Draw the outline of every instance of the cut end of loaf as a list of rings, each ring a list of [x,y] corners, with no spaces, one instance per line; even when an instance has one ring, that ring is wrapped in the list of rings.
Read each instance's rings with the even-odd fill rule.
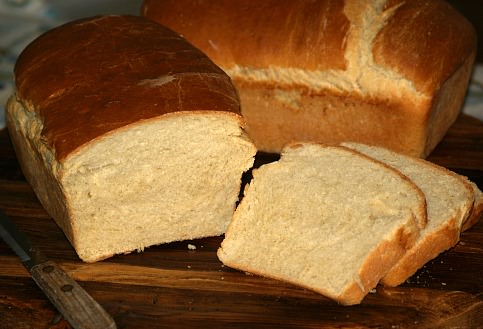
[[[62,183],[69,201],[75,239],[73,243],[80,257],[86,261],[94,261],[115,254],[141,250],[152,245],[174,241],[220,235],[224,233],[233,213],[238,196],[242,173],[252,166],[256,150],[240,127],[239,116],[213,112],[207,113],[172,114],[160,120],[150,120],[144,123],[127,127],[91,144],[64,162]]]
[[[238,198],[242,173],[252,167],[256,150],[246,136],[239,116],[229,112],[177,112],[127,126],[92,141],[76,151],[62,162],[58,162],[52,153],[41,141],[42,122],[34,113],[26,109],[12,97],[9,102],[7,119],[10,133],[25,174],[48,213],[55,219],[73,245],[80,258],[87,262],[94,262],[116,254],[132,252],[153,245],[172,241],[220,235],[224,232],[230,221]]]

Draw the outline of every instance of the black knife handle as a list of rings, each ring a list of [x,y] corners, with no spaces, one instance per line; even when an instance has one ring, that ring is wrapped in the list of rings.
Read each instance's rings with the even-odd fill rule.
[[[115,329],[116,325],[114,321],[111,317],[85,290],[55,263],[51,261],[37,265],[31,268],[31,273],[34,280],[64,317],[75,329]]]

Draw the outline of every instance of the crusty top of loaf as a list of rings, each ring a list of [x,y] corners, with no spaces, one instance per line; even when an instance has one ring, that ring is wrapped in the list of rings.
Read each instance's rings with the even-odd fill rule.
[[[154,118],[175,111],[226,111],[239,114],[239,102],[237,94],[228,76],[201,52],[176,33],[143,17],[133,16],[99,16],[71,22],[47,32],[31,43],[20,55],[15,67],[15,75],[17,98],[26,108],[39,114],[43,123],[42,139],[52,147],[58,159],[63,159],[81,146],[109,132],[136,122]]]
[[[269,67],[302,69],[308,71],[347,70],[353,85],[361,83],[361,72],[371,71],[382,76],[396,76],[395,80],[407,79],[419,93],[430,95],[476,51],[476,34],[470,23],[454,9],[442,0],[373,0],[369,1],[347,0],[325,0],[311,1],[301,0],[283,1],[273,0],[259,1],[205,0],[192,1],[186,0],[145,0],[142,11],[144,15],[165,25],[184,35],[188,40],[201,49],[216,63],[226,70],[236,66],[260,69]],[[368,84],[374,83],[374,76],[370,74]]]
[[[388,0],[384,9],[397,7],[392,17],[374,40],[373,50],[376,63],[389,68],[403,75],[414,83],[419,91],[428,92],[438,88],[441,82],[446,81],[462,64],[467,58],[476,52],[476,33],[472,25],[446,2],[439,0]]]
[[[344,69],[346,65],[344,57],[346,43],[345,38],[349,28],[349,21],[343,12],[344,6],[343,1],[309,1],[301,0],[285,1],[271,0],[263,1],[203,0],[199,1],[179,0],[148,1],[144,1],[143,8],[144,15],[157,21],[161,21],[182,34],[196,46],[203,50],[218,64],[228,68],[234,65],[262,68],[269,66],[298,67],[315,70],[336,69]]]

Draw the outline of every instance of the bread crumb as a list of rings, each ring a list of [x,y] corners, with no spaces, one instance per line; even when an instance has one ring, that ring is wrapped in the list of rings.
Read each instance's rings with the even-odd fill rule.
[[[190,244],[187,245],[187,246],[189,250],[196,250],[197,249],[196,245]]]
[[[373,289],[368,292],[370,293],[376,293],[377,292],[376,288],[373,288]]]

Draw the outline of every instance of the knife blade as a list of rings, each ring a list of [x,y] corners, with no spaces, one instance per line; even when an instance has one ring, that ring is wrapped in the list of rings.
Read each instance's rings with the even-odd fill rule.
[[[70,324],[76,329],[99,329],[103,328],[115,329],[116,325],[111,316],[74,280],[54,262],[49,260],[39,249],[32,244],[24,233],[18,229],[14,222],[10,220],[4,212],[0,209],[0,236],[5,242],[19,257],[24,265],[31,274],[33,279],[53,304]]]

